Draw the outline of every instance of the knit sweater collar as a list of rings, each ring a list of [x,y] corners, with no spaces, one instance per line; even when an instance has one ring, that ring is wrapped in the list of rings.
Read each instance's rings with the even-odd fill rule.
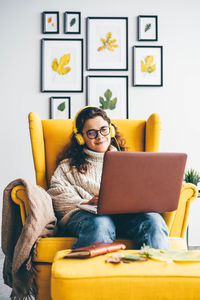
[[[104,155],[106,153],[96,152],[91,150],[87,148],[85,148],[84,151],[87,155],[88,154],[90,159],[98,161],[103,161]],[[111,150],[109,151],[117,151],[117,149],[113,146],[111,144]]]

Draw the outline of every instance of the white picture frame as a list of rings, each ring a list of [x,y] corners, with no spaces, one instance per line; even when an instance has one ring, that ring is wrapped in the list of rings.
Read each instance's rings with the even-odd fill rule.
[[[158,41],[158,16],[152,15],[141,15],[137,17],[137,21],[138,37],[138,41]]]
[[[101,70],[106,71],[110,70],[115,71],[124,71],[128,70],[128,17],[88,17],[86,20],[86,41],[87,45],[86,50],[86,64],[87,70]]]
[[[44,11],[42,14],[42,33],[45,34],[58,34],[59,32],[59,12],[57,11]]]
[[[163,47],[161,46],[134,46],[133,49],[133,86],[152,86],[158,87],[163,86]]]
[[[83,92],[83,39],[42,39],[41,42],[41,92]]]
[[[86,100],[87,105],[93,105],[105,110],[111,119],[124,119],[128,118],[128,76],[87,76],[87,82],[86,80],[87,85]]]
[[[67,119],[71,118],[71,98],[69,97],[51,97],[50,100],[50,119]]]
[[[70,12],[66,11],[64,14],[64,33],[67,34],[80,34],[81,32],[81,13],[79,12]]]

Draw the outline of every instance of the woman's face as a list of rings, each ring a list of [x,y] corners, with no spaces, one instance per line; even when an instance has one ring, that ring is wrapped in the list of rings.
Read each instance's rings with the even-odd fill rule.
[[[109,125],[107,121],[105,120],[100,116],[96,116],[96,117],[87,120],[84,125],[82,132],[85,142],[88,148],[93,151],[103,153],[107,151],[109,146],[110,146],[111,141]],[[93,131],[91,130],[98,130],[98,132]],[[96,135],[96,138],[88,138],[91,137],[95,137]],[[101,131],[103,134],[102,136]]]

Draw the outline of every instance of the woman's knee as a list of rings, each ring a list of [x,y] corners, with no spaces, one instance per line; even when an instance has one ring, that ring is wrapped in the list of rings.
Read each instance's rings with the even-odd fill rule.
[[[95,231],[102,232],[106,232],[110,231],[111,232],[115,232],[115,226],[112,220],[109,216],[96,216],[93,220],[91,225],[91,229],[94,229]]]
[[[147,213],[146,216],[146,220],[149,225],[150,226],[155,229],[159,229],[168,230],[167,226],[164,219],[163,218],[159,213]]]
[[[158,248],[162,249],[165,248],[169,248],[168,229],[166,224],[163,218],[160,214],[156,213],[149,213],[147,217],[148,221],[148,226],[146,223],[147,228],[148,228],[145,235],[146,241],[146,243],[150,246],[154,248]]]

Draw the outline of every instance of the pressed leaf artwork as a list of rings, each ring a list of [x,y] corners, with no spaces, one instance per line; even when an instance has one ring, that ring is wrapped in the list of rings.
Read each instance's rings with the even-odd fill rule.
[[[54,25],[54,23],[52,23],[52,17],[49,17],[47,21],[49,24],[50,22],[53,27]]]
[[[116,44],[117,40],[116,39],[112,39],[112,33],[110,32],[108,32],[106,36],[106,38],[102,38],[100,39],[102,43],[103,44],[99,47],[98,47],[97,51],[101,51],[107,49],[110,51],[114,51],[115,47],[116,48],[120,46]]]
[[[64,67],[69,64],[70,58],[70,54],[66,54],[61,57],[59,63],[57,58],[56,58],[53,60],[51,65],[53,70],[54,71],[58,73],[60,75],[64,75],[70,72],[71,68],[72,67]]]
[[[107,89],[104,94],[105,99],[101,96],[99,97],[99,101],[101,105],[100,106],[101,109],[106,110],[108,109],[113,110],[116,108],[117,101],[117,97],[116,97],[112,99],[112,91],[109,89]]]
[[[72,27],[76,22],[76,18],[73,18],[70,22],[70,26]]]
[[[153,64],[154,58],[153,56],[146,56],[145,61],[145,63],[142,59],[141,62],[141,72],[145,72],[150,74],[156,70],[156,64]]]
[[[64,111],[66,106],[65,103],[66,102],[61,102],[63,103],[60,103],[57,107],[58,110],[62,112]]]
[[[166,261],[169,263],[173,262],[171,261],[182,262],[200,262],[200,251],[198,250],[185,250],[179,251],[171,249],[158,249],[150,248],[149,246],[143,245],[145,246],[141,247],[140,254],[142,254],[144,257],[160,261]]]
[[[146,24],[145,28],[145,32],[146,32],[151,29],[151,24],[149,23],[150,24]]]

